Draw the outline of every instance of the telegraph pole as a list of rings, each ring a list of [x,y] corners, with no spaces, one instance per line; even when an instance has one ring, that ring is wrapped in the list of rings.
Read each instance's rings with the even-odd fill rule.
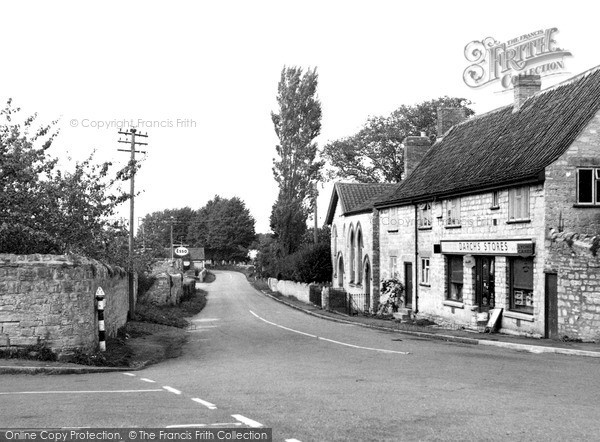
[[[132,128],[128,131],[119,131],[118,133],[131,138],[123,140],[119,139],[119,143],[126,143],[130,144],[130,149],[118,149],[119,151],[130,152],[130,212],[129,235],[129,267],[128,272],[129,294],[129,319],[135,319],[135,304],[133,260],[134,254],[134,222],[135,170],[135,153],[147,153],[144,151],[136,151],[136,146],[147,145],[148,143],[136,141],[136,137],[147,138],[148,134],[137,133],[137,128]]]
[[[317,244],[318,242],[318,218],[317,207],[318,189],[318,185],[316,181],[315,183],[315,187],[314,206],[314,243]]]

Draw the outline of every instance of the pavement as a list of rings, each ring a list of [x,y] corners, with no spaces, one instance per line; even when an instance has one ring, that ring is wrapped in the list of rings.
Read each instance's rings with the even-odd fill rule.
[[[436,326],[422,326],[400,323],[390,319],[384,319],[361,315],[350,316],[334,311],[328,311],[314,305],[310,305],[296,299],[273,294],[262,289],[263,294],[277,301],[310,315],[337,322],[356,325],[379,330],[401,333],[420,337],[420,338],[504,348],[533,353],[551,353],[576,356],[600,358],[600,343],[588,342],[578,342],[543,339],[497,333],[481,333],[476,331],[447,329]]]
[[[401,323],[388,319],[384,319],[361,315],[350,316],[338,312],[325,310],[315,305],[305,303],[294,298],[290,298],[261,289],[262,294],[278,302],[305,313],[325,320],[354,325],[379,330],[411,335],[419,338],[503,348],[539,354],[544,353],[550,353],[583,357],[600,358],[600,343],[563,341],[546,339],[540,339],[496,333],[481,333],[472,331],[441,328],[437,326],[421,326]],[[75,374],[98,373],[121,371],[134,371],[143,369],[148,364],[140,363],[135,366],[123,367],[104,367],[90,366],[71,363],[16,359],[0,359],[0,374]],[[168,342],[161,342],[162,345],[169,345]]]

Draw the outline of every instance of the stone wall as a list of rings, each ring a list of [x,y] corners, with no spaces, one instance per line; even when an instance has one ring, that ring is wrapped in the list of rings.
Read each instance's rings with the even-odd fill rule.
[[[268,278],[268,284],[270,289],[288,297],[293,297],[305,303],[310,304],[310,290],[311,284],[301,283],[291,281],[283,280],[278,280],[274,278]]]
[[[175,305],[179,304],[183,291],[183,274],[171,274],[164,272],[154,275],[156,279],[154,283],[146,293],[140,297],[139,301],[145,303],[157,305]]]
[[[549,246],[548,270],[557,273],[558,332],[561,337],[566,336],[572,339],[580,339],[584,341],[600,341],[600,256],[597,251],[600,244],[600,238],[577,234],[572,232],[560,233],[553,231],[551,235],[551,242]]]
[[[0,254],[0,347],[28,346],[43,343],[59,354],[75,349],[92,350],[96,348],[98,341],[98,330],[95,294],[99,286],[106,294],[105,323],[108,336],[115,336],[118,329],[126,323],[128,310],[128,276],[122,269],[107,266],[97,261],[73,255],[24,255]]]

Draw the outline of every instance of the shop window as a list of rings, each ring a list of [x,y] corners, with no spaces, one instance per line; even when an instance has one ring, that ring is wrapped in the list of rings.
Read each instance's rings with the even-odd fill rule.
[[[421,258],[421,281],[420,279],[421,284],[428,285],[430,284],[430,258]]]
[[[455,198],[447,201],[447,209],[446,211],[447,215],[446,224],[449,226],[460,226],[461,221],[460,218],[460,211],[461,207],[460,202],[460,198]]]
[[[463,301],[463,256],[447,256],[448,269],[447,278],[447,284],[448,288],[447,293],[447,299],[449,300],[461,302]]]
[[[419,205],[419,218],[418,216],[419,223],[419,227],[423,228],[427,228],[431,227],[432,223],[432,206],[431,201],[423,204]]]
[[[528,186],[509,189],[509,221],[521,221],[530,219],[529,194],[529,188]]]
[[[533,314],[533,259],[515,258],[510,260],[510,310],[529,314]]]
[[[579,169],[577,172],[577,204],[596,205],[600,205],[600,168],[593,169]]]

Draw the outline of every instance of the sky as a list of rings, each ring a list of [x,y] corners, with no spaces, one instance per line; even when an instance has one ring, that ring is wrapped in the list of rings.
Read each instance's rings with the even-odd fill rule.
[[[319,145],[356,133],[369,116],[387,115],[397,108],[446,95],[469,98],[478,114],[512,103],[512,90],[504,90],[498,83],[475,89],[465,84],[462,73],[471,63],[464,57],[467,43],[490,37],[502,42],[542,29],[558,28],[555,38],[559,46],[571,52],[561,73],[543,79],[542,89],[600,64],[596,33],[598,15],[589,9],[592,3],[575,0],[569,2],[393,1],[294,1],[232,0],[228,1],[105,1],[101,2],[61,1],[5,1],[0,4],[3,37],[0,76],[0,101],[10,99],[27,113],[38,112],[40,121],[59,120],[60,133],[50,153],[61,158],[61,167],[70,168],[68,158],[79,162],[96,150],[96,160],[126,164],[129,154],[119,151],[119,127],[135,126],[148,135],[143,165],[136,177],[136,219],[155,211],[185,207],[200,208],[216,195],[242,198],[256,220],[256,232],[268,232],[271,208],[278,194],[271,168],[277,142],[270,113],[277,110],[276,92],[283,66],[316,67],[319,75],[318,94],[322,107],[322,129],[317,141]],[[319,224],[323,223],[333,184],[322,183],[319,198]],[[128,219],[130,206],[124,204],[118,215]]]

